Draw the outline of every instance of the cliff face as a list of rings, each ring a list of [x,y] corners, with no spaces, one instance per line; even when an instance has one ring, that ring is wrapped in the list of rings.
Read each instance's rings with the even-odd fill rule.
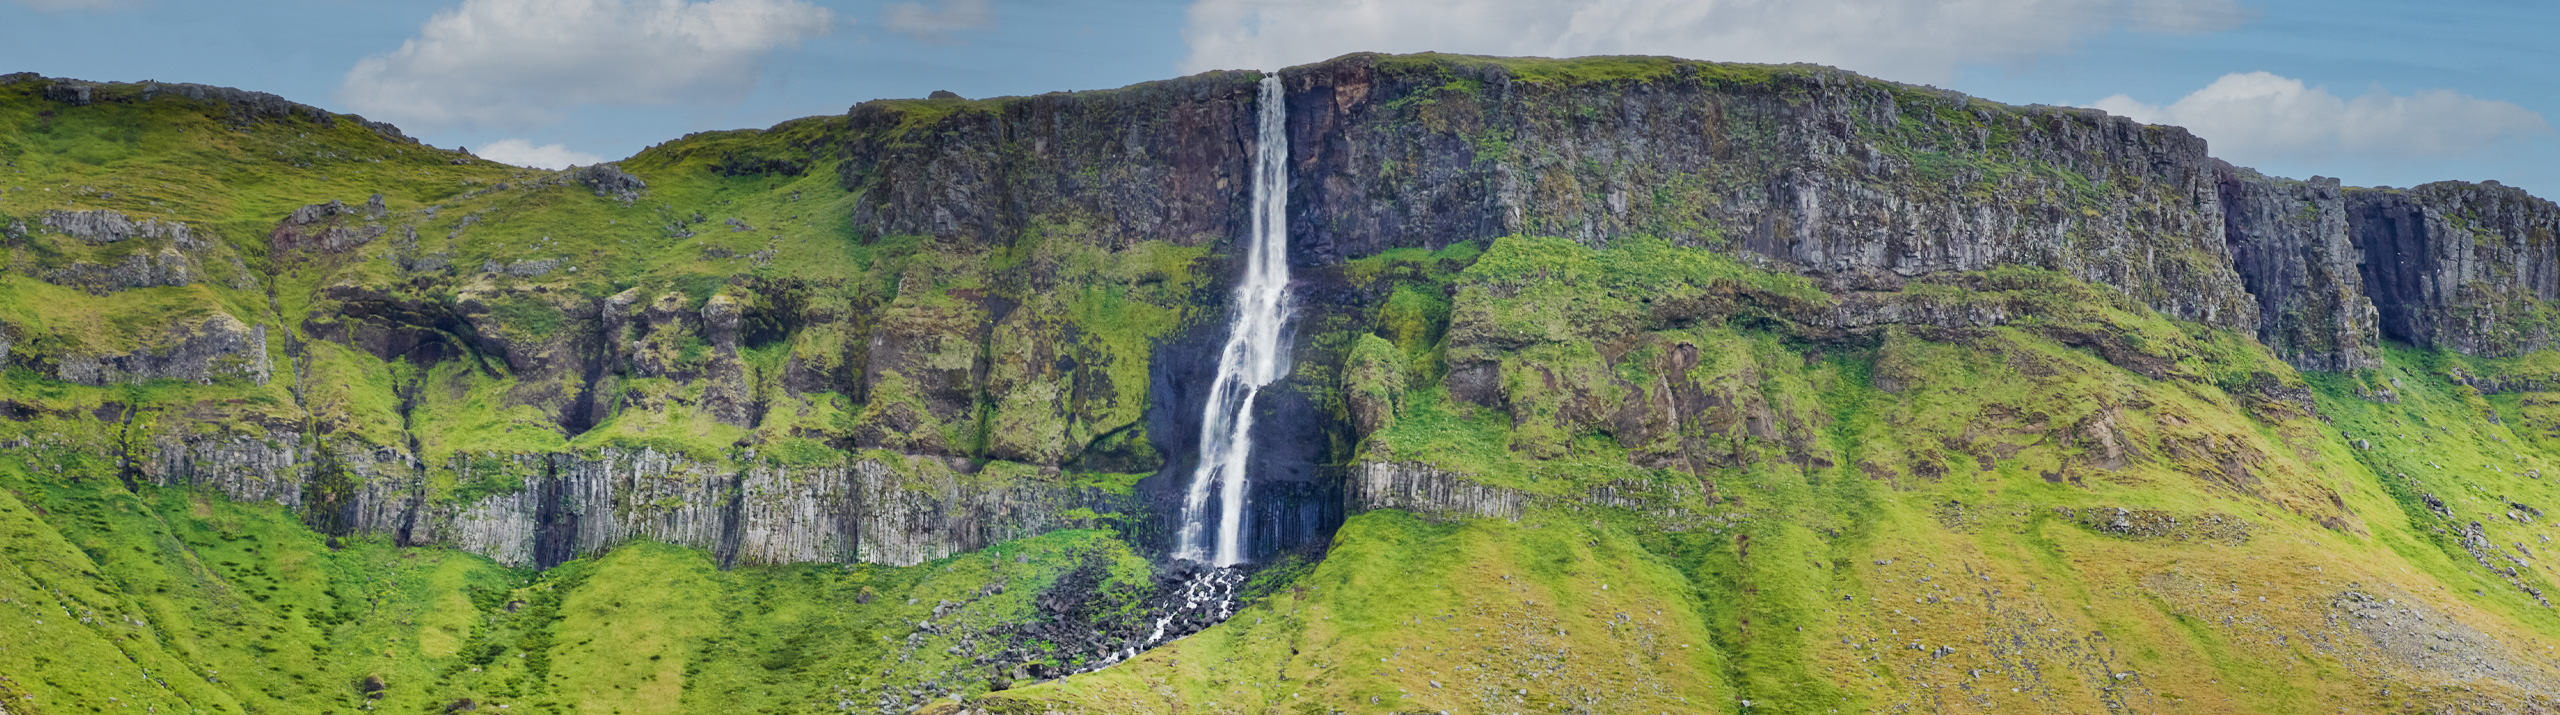
[[[2299,370],[2336,372],[2379,367],[2380,336],[2374,304],[2364,292],[2364,253],[2349,231],[2347,197],[2336,180],[2316,177],[2308,182],[2266,177],[2255,172],[2222,165],[2218,189],[2226,214],[2226,229],[2235,267],[2260,306],[2258,339]]]
[[[2490,183],[2441,182],[2410,189],[2358,189],[2349,191],[2346,213],[2355,241],[2364,253],[2363,279],[2381,318],[2380,327],[2385,337],[2477,355],[2511,356],[2552,347],[2554,322],[2547,303],[2560,297],[2560,254],[2560,206],[2513,188]]]
[[[187,424],[277,424],[271,435],[163,434],[142,442],[152,479],[213,483],[240,497],[299,505],[311,479],[347,474],[325,522],[544,564],[642,535],[699,545],[751,562],[883,557],[902,562],[984,540],[948,533],[870,550],[902,530],[826,512],[908,502],[860,485],[889,462],[1027,475],[982,497],[929,487],[906,520],[972,509],[1013,525],[1066,523],[1037,505],[1080,505],[1074,475],[1144,475],[1130,504],[1166,530],[1170,497],[1189,473],[1196,415],[1233,268],[1224,248],[1243,229],[1256,74],[1214,73],[1116,90],[1001,99],[885,101],[759,133],[689,137],[615,166],[555,174],[475,174],[430,203],[385,186],[359,201],[293,195],[244,249],[210,237],[204,221],[68,204],[7,221],[18,271],[52,285],[156,306],[104,332],[0,320],[0,358],[61,381],[104,387],[162,379],[284,387],[292,402],[203,403]],[[1777,439],[1802,452],[1809,430],[1746,389],[1757,373],[1704,358],[1692,327],[1739,319],[1778,319],[1837,341],[1911,328],[1978,329],[2019,323],[2146,375],[2167,376],[2186,352],[2124,341],[2104,321],[2072,323],[2045,291],[2056,279],[2101,287],[2136,309],[2253,335],[2298,369],[2373,369],[2384,337],[2480,355],[2517,355],[2548,342],[2553,205],[2504,187],[2443,184],[2396,192],[2269,178],[2212,161],[2193,135],[2082,110],[2004,105],[1812,67],[1733,66],[1644,58],[1560,62],[1356,55],[1283,72],[1290,112],[1293,248],[1308,311],[1292,379],[1267,397],[1257,462],[1257,554],[1320,540],[1343,517],[1343,473],[1400,408],[1333,392],[1339,384],[1427,392],[1507,413],[1524,454],[1567,455],[1575,435],[1602,430],[1639,465],[1703,472],[1748,461],[1736,440]],[[1552,236],[1591,250],[1631,244],[1708,251],[1722,268],[1790,279],[1656,284],[1643,296],[1598,277],[1536,272],[1413,281],[1365,269],[1393,251],[1479,246],[1500,236]],[[83,111],[162,112],[200,102],[220,127],[308,124],[342,140],[314,157],[374,152],[402,161],[474,167],[377,127],[257,95],[180,86],[94,85],[18,77],[42,101]],[[636,485],[689,483],[673,522],[644,527],[575,516],[661,496]],[[446,502],[478,480],[470,454],[541,466],[494,501]],[[1388,335],[1406,363],[1350,376],[1351,334]],[[769,445],[888,455],[814,469],[771,462]],[[614,263],[643,246],[680,256],[672,265]],[[670,461],[622,470],[635,453]],[[798,495],[761,507],[749,494]]]
[[[2554,205],[2494,184],[2369,190],[2269,177],[2214,161],[2195,136],[2084,110],[2010,106],[1828,70],[1635,58],[1543,60],[1361,55],[1280,71],[1290,112],[1294,365],[1256,409],[1248,550],[1264,571],[1207,578],[1158,562],[1188,479],[1246,226],[1258,74],[1231,71],[1092,93],[867,102],[840,116],[675,139],[614,165],[537,173],[414,144],[385,127],[248,92],[0,77],[0,161],[51,192],[0,191],[0,527],[64,542],[0,581],[10,600],[117,573],[111,593],[182,592],[223,614],[273,597],[285,647],[195,644],[225,675],[194,686],[284,712],[373,700],[337,687],[389,672],[386,701],[419,710],[537,699],[674,684],[731,710],[745,681],[775,703],[893,712],[1079,672],[1067,685],[1004,690],[997,711],[1131,711],[1131,703],[1308,702],[1447,711],[1680,711],[1756,698],[1752,711],[1927,709],[1946,682],[1974,682],[1983,709],[2284,711],[2294,696],[2519,712],[2560,690],[2530,647],[2488,633],[2545,633],[2553,408]],[[376,652],[372,625],[396,621],[413,663],[292,666],[285,655]],[[2386,593],[2458,628],[2373,626],[2373,593]],[[506,565],[384,575],[441,552],[447,546]],[[97,597],[91,610],[169,620],[157,634],[197,633],[192,618]],[[426,594],[433,607],[385,611],[377,582]],[[2420,652],[2432,632],[2484,658],[2458,662]],[[2307,659],[2323,671],[2250,681]],[[162,637],[101,629],[97,644]]]
[[[2124,291],[2155,310],[2184,319],[2247,330],[2257,321],[2219,238],[2222,219],[2204,142],[2177,128],[2147,126],[2088,110],[2006,106],[1814,67],[1725,67],[1667,60],[1633,61],[1623,77],[1578,82],[1565,69],[1460,58],[1433,59],[1356,55],[1289,73],[1295,147],[1293,214],[1308,261],[1337,261],[1400,246],[1442,246],[1506,235],[1561,236],[1596,246],[1637,234],[1715,249],[1769,268],[1811,276],[1830,291],[1891,290],[1912,277],[2013,265],[2033,266]]]
[[[1035,473],[970,473],[968,463],[877,454],[834,465],[776,465],[746,456],[743,469],[652,450],[605,449],[589,454],[458,455],[448,469],[464,488],[459,497],[434,498],[407,454],[343,439],[313,438],[278,429],[258,438],[159,439],[150,445],[137,468],[141,478],[158,485],[199,487],[242,502],[268,502],[306,513],[306,521],[328,534],[379,534],[405,545],[442,545],[478,553],[508,565],[548,567],[640,539],[704,549],[727,565],[851,561],[908,566],[1083,522],[1063,515],[1073,510],[1115,511],[1132,506],[1108,492],[1060,485]]]
[[[1103,92],[1060,93],[981,102],[953,99],[871,102],[853,107],[840,142],[845,161],[839,164],[843,188],[863,192],[853,208],[853,224],[874,236],[921,235],[982,245],[1002,245],[1037,227],[1081,221],[1108,227],[1116,247],[1152,240],[1184,245],[1225,242],[1246,219],[1257,75],[1245,72],[1217,72]]]

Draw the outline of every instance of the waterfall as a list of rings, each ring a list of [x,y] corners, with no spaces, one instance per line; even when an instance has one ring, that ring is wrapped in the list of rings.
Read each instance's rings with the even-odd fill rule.
[[[1286,375],[1289,365],[1285,328],[1293,312],[1288,295],[1287,237],[1288,147],[1285,102],[1279,77],[1274,73],[1261,80],[1251,215],[1245,271],[1236,288],[1229,335],[1220,354],[1217,374],[1204,408],[1197,464],[1185,498],[1176,558],[1222,567],[1243,563],[1242,542],[1253,404],[1260,389]],[[1217,496],[1214,542],[1204,534],[1213,517],[1208,511],[1213,490]]]

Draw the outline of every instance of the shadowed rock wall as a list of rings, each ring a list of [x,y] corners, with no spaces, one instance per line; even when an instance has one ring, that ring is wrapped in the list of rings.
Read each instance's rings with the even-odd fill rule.
[[[2495,183],[2440,182],[2409,189],[2348,189],[2346,215],[2355,241],[2364,253],[2362,277],[2379,315],[2382,335],[2413,344],[2488,356],[2508,356],[2552,347],[2559,320],[2549,305],[2560,293],[2560,205]]]
[[[428,505],[418,444],[376,444],[331,417],[268,419],[243,431],[153,434],[133,456],[138,475],[301,508],[322,528],[457,545],[514,563],[548,564],[640,537],[697,545],[746,563],[855,559],[907,563],[1068,523],[1067,512],[1120,498],[1141,541],[1163,532],[1198,439],[1193,430],[1238,267],[1229,249],[1246,228],[1258,73],[1219,72],[1110,90],[973,101],[955,98],[865,102],[788,157],[721,163],[720,174],[799,173],[831,160],[858,240],[914,249],[875,289],[736,276],[707,296],[654,288],[599,296],[521,284],[561,268],[540,260],[455,269],[446,257],[400,257],[406,284],[325,283],[296,322],[226,305],[133,342],[83,344],[0,323],[0,365],[87,385],[305,379],[297,363],[316,340],[413,367],[453,363],[509,386],[498,399],[574,439],[625,411],[685,409],[719,426],[761,430],[776,398],[844,399],[851,414],[803,436],[852,457],[825,467],[758,462],[743,439],[719,459],[624,447],[450,459],[470,498]],[[2560,317],[2560,207],[2496,183],[2365,190],[2267,177],[2212,160],[2198,137],[2089,110],[2005,105],[1808,66],[1747,66],[1627,57],[1596,73],[1575,62],[1360,54],[1282,71],[1289,103],[1292,251],[1302,312],[1293,376],[1258,404],[1252,545],[1257,556],[1324,540],[1344,510],[1435,499],[1441,489],[1349,464],[1365,428],[1334,391],[1352,337],[1377,331],[1379,295],[1348,277],[1346,263],[1398,248],[1438,248],[1514,235],[1560,237],[1588,247],[1653,237],[1807,279],[1832,301],[1725,295],[1647,308],[1642,320],[1673,328],[1742,304],[1843,335],[1895,326],[1982,327],[2034,317],[2033,291],[1986,270],[2030,266],[2101,287],[2165,315],[2252,334],[2301,370],[2373,368],[2383,338],[2489,356],[2550,348]],[[1582,326],[1529,340],[1497,329],[1496,312],[1539,308],[1494,293],[1457,303],[1445,385],[1457,400],[1521,408],[1526,454],[1559,453],[1551,434],[1606,428],[1648,468],[1730,467],[1736,435],[1797,443],[1803,432],[1729,382],[1583,380],[1638,343],[1661,349],[1643,368],[1686,375],[1699,345],[1666,335],[1567,360],[1509,358],[1633,335],[1632,326]],[[97,294],[260,284],[208,227],[67,209],[0,221],[12,243],[55,242],[81,251],[19,267],[36,279]],[[282,214],[263,239],[276,270],[324,269],[416,241],[416,217],[388,213],[379,194],[360,207],[328,200]],[[220,104],[237,123],[332,115],[253,93],[169,84],[142,92]],[[610,166],[538,179],[634,206],[651,182]],[[1128,497],[1075,488],[1064,473],[1155,474]],[[1161,312],[1143,331],[1078,305],[1095,295]],[[110,100],[82,83],[54,82],[43,100],[72,108]],[[762,348],[788,349],[771,377],[746,359]],[[2062,335],[2117,358],[2106,335]],[[422,383],[399,385],[404,413]]]

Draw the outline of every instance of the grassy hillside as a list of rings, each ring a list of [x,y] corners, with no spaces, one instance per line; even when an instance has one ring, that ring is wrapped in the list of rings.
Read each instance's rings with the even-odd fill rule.
[[[21,77],[0,96],[0,671],[0,712],[1141,713],[2547,712],[2560,706],[2552,509],[2560,504],[2560,355],[2486,359],[2392,345],[2378,370],[2299,374],[2245,334],[2158,314],[2120,290],[2021,265],[1893,279],[1889,288],[1837,288],[1716,240],[1526,236],[1391,248],[1302,272],[1309,297],[1287,396],[1335,468],[1403,490],[1347,491],[1348,516],[1328,541],[1257,566],[1234,618],[1107,667],[1091,647],[1154,627],[1147,605],[1171,587],[1137,483],[1166,464],[1146,420],[1224,310],[1219,244],[1139,237],[1126,215],[1045,213],[986,241],[868,231],[866,194],[839,146],[870,115],[883,154],[969,140],[991,116],[1111,124],[1111,96],[878,102],[869,111],[675,139],[601,171],[529,171],[416,144],[350,116],[107,84],[78,106]],[[745,511],[751,492],[841,508],[860,482],[866,522],[775,521],[814,541],[830,528],[890,539],[1008,518],[1041,527],[971,531],[966,552],[879,566],[836,544],[796,566],[735,561],[730,532],[687,546],[631,538],[540,569],[465,552],[422,529],[349,527],[521,510],[465,526],[574,536],[576,519]],[[1620,87],[1699,69],[1668,60],[1499,61],[1528,86]],[[1898,159],[1938,170],[1948,193],[1990,192],[2013,175],[2046,178],[2094,207],[2107,189],[2051,167],[1970,165],[1943,154]],[[597,470],[656,491],[567,517],[562,472],[611,448],[643,454]],[[46,223],[94,209],[188,229],[101,242]],[[917,173],[1017,170],[1048,144],[1001,145]],[[1110,165],[1048,177],[1060,191],[1163,182]],[[79,380],[94,364],[151,371],[210,350],[205,375]],[[1994,114],[1950,111],[1859,131],[1989,126]],[[1826,72],[1718,65],[1701,80],[1725,86]],[[917,192],[922,203],[1005,205],[1051,186],[1024,181],[1004,196]],[[687,478],[781,474],[714,494]],[[1113,135],[1060,153],[1141,153]],[[1982,142],[2032,149],[2026,138],[1984,130]],[[150,273],[170,255],[184,280]],[[916,467],[866,477],[856,464]]]
[[[1517,521],[1380,511],[1352,517],[1325,558],[1282,592],[1222,625],[1114,669],[996,695],[990,712],[2243,712],[2528,711],[2551,703],[2560,620],[2541,600],[2555,576],[2536,556],[2560,527],[2523,508],[2554,500],[2540,393],[2481,396],[2455,376],[2541,375],[2547,360],[2483,361],[2394,348],[2384,370],[2303,377],[2240,337],[2125,310],[2083,286],[2023,276],[2009,290],[2056,307],[2034,320],[1989,329],[1889,329],[1872,339],[1831,342],[1749,321],[1655,332],[1649,339],[1707,354],[1689,374],[1734,389],[1728,404],[1764,404],[1772,429],[1734,437],[1742,464],[1696,476],[1631,466],[1623,434],[1538,434],[1540,408],[1466,405],[1437,384],[1448,341],[1414,359],[1418,387],[1366,448],[1369,459],[1417,461],[1484,485],[1532,495]],[[1681,264],[1644,244],[1601,251],[1505,238],[1464,271],[1382,270],[1378,274],[1454,284],[1455,311],[1534,318],[1541,304],[1572,311],[1610,311],[1612,290],[1669,298],[1690,287],[1765,280],[1706,263],[1664,279],[1546,280],[1539,289],[1575,293],[1545,304],[1532,292],[1471,293],[1478,281],[1499,281],[1524,252],[1547,252],[1536,266]],[[1694,479],[1716,497],[1594,501],[1596,491]],[[1601,372],[1639,373],[1643,351],[1618,340],[1626,360]],[[1543,460],[1528,455],[1544,439],[1566,452]],[[2116,342],[2093,348],[2065,344],[2094,333]],[[1569,377],[1547,389],[1588,390]]]
[[[433,548],[399,548],[374,538],[323,538],[274,505],[234,503],[181,489],[125,488],[108,465],[74,455],[39,453],[0,457],[0,518],[7,569],[0,572],[0,667],[11,713],[73,713],[139,706],[165,712],[444,712],[461,703],[558,713],[833,712],[844,702],[869,710],[982,690],[1016,675],[979,657],[1023,645],[1019,660],[1073,668],[1012,634],[1053,616],[1037,605],[1065,580],[1075,596],[1101,612],[1125,607],[1154,589],[1150,567],[1106,532],[1061,531],[911,568],[821,565],[722,571],[701,551],[644,543],[540,572],[497,567],[481,557]]]

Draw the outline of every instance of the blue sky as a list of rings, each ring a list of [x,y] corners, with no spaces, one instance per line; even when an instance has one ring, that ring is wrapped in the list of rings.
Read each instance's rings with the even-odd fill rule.
[[[118,81],[151,79],[237,86],[394,122],[427,141],[532,165],[617,158],[690,131],[766,126],[793,117],[838,112],[864,99],[920,96],[938,89],[987,96],[1112,87],[1218,67],[1280,67],[1358,50],[1554,55],[1663,54],[1714,60],[1815,62],[2008,102],[2098,106],[2148,121],[2186,125],[2211,141],[2217,155],[2283,176],[2331,175],[2358,185],[2409,185],[2440,179],[2495,180],[2560,197],[2560,55],[2547,35],[2560,28],[2560,2],[2499,0],[2414,4],[2353,0],[1372,0],[899,0],[0,0],[0,70]]]

